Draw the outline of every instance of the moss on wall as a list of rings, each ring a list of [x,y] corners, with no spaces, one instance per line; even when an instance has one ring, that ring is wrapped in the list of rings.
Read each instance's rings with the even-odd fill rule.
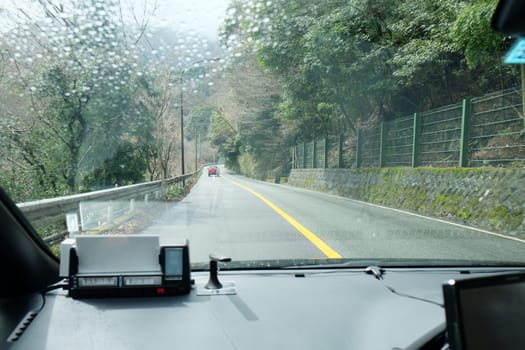
[[[319,191],[323,191],[347,197],[396,208],[404,209],[432,216],[443,218],[505,233],[525,236],[524,212],[525,202],[525,187],[523,183],[525,173],[524,169],[492,168],[405,168],[327,169],[293,169],[288,181],[292,185]]]
[[[499,205],[491,210],[487,213],[487,218],[490,225],[495,229],[502,229],[509,228],[514,230],[518,228],[522,224],[523,220],[523,209],[513,210],[509,209],[508,207],[503,205]]]

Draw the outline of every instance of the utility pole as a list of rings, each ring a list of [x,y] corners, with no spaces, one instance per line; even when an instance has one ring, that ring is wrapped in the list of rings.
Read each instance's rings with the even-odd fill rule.
[[[185,175],[185,161],[184,140],[184,118],[183,99],[183,95],[184,75],[191,67],[199,63],[216,61],[221,59],[220,57],[216,57],[211,59],[204,59],[192,62],[187,68],[181,69],[180,74],[180,123],[181,145],[181,175]],[[183,179],[183,186],[185,185],[185,181]]]
[[[195,155],[195,171],[197,171],[198,167],[198,137],[197,135],[201,136],[198,133],[198,125],[195,129],[195,133],[194,137],[195,145],[194,149]]]
[[[185,155],[184,148],[184,128],[183,107],[183,77],[186,70],[182,70],[180,76],[180,123],[181,145],[181,174],[185,176],[185,162],[184,153]],[[183,181],[183,185],[185,185],[184,179]]]

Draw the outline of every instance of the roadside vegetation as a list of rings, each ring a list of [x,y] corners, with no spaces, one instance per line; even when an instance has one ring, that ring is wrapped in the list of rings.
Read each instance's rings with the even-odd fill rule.
[[[410,0],[404,2],[371,0],[337,1],[277,0],[273,1],[234,1],[226,20],[222,38],[223,44],[238,57],[229,70],[228,88],[235,92],[230,96],[240,110],[228,117],[238,119],[232,124],[239,125],[237,132],[229,138],[230,142],[222,147],[235,148],[236,152],[229,152],[229,162],[243,173],[263,178],[288,169],[290,158],[287,146],[344,133],[355,139],[356,129],[368,127],[426,110],[460,102],[463,98],[479,96],[489,92],[520,86],[520,67],[504,65],[501,59],[513,40],[493,31],[489,25],[497,0],[476,1]],[[256,78],[247,80],[234,79],[239,72],[249,72]],[[241,13],[243,20],[237,20]]]
[[[63,6],[52,0],[36,2],[34,14],[4,9],[3,35],[0,39],[0,184],[19,202],[171,177],[181,173],[180,154],[180,92],[184,93],[184,111],[187,172],[201,164],[223,158],[229,168],[259,179],[287,177],[290,165],[290,146],[319,137],[344,132],[351,134],[358,128],[460,101],[464,98],[520,85],[520,68],[502,65],[502,57],[513,41],[492,31],[488,25],[497,0],[468,1],[424,0],[350,0],[293,0],[232,0],[218,43],[194,34],[175,30],[159,30],[147,24],[158,10],[155,2],[145,2],[145,11],[137,11],[126,21],[121,1],[72,0]],[[196,164],[191,161],[197,152]]]

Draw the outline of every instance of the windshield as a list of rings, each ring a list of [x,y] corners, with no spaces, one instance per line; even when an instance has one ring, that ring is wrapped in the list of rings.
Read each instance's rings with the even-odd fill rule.
[[[192,263],[205,263],[212,252],[249,266],[291,266],[303,263],[335,263],[415,265],[476,265],[521,264],[525,262],[524,178],[525,152],[524,128],[525,66],[504,64],[504,56],[515,40],[489,28],[496,1],[270,0],[60,0],[10,1],[0,1],[0,185],[11,196],[56,254],[61,240],[79,235],[159,235],[161,239],[188,238]]]

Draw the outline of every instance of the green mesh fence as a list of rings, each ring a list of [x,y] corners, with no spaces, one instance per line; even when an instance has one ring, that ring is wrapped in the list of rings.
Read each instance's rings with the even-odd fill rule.
[[[524,106],[521,89],[509,89],[440,108],[385,122],[369,128],[359,130],[353,135],[333,135],[295,146],[294,166],[301,168],[332,168],[357,166],[362,167],[423,166],[442,167],[473,166],[523,166],[525,162]]]

